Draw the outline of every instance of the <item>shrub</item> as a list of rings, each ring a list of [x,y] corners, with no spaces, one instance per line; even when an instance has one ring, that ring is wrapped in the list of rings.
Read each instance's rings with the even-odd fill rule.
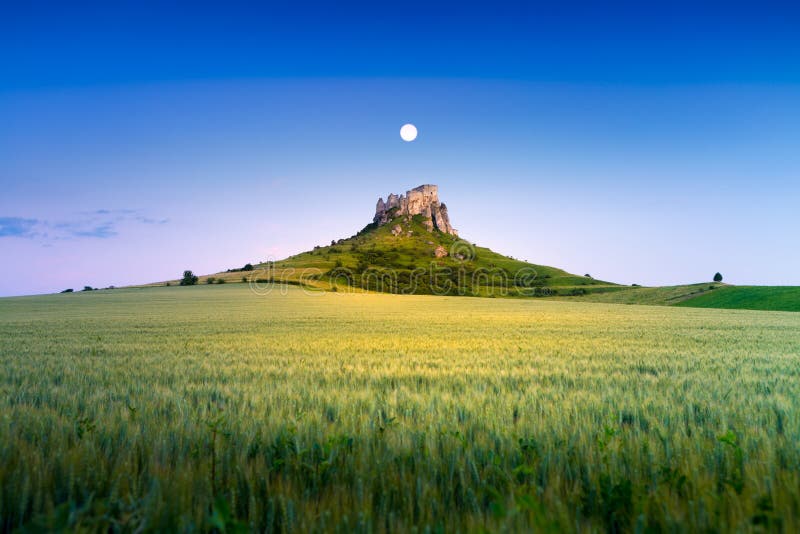
[[[242,283],[247,283],[247,281],[248,281],[246,276],[242,276],[242,280],[241,278]]]
[[[190,270],[185,270],[183,276],[180,282],[180,285],[183,286],[196,285],[198,281],[198,277]]]
[[[88,291],[93,291],[94,289],[90,286],[83,286],[85,287],[81,290],[85,292]]]
[[[722,282],[723,278],[722,274],[718,272],[714,275],[713,280],[715,282]]]
[[[207,284],[212,284],[217,280],[213,277],[208,277],[205,282]]]
[[[72,293],[73,291],[73,289],[71,288],[67,289],[64,290],[60,292],[63,294],[64,293]]]
[[[225,284],[226,282],[226,280],[221,278],[219,279],[217,279],[216,283],[219,284]]]
[[[229,272],[234,272],[251,271],[254,269],[253,265],[249,263],[247,263],[241,268],[227,269],[226,272],[231,273]]]

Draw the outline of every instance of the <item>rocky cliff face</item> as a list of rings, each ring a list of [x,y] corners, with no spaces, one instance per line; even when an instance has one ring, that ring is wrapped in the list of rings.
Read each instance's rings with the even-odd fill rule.
[[[385,203],[382,197],[378,201],[373,222],[383,225],[397,217],[422,215],[429,231],[436,229],[446,234],[457,235],[457,231],[451,226],[446,205],[438,200],[438,187],[434,185],[421,185],[399,196],[393,193],[389,195]]]

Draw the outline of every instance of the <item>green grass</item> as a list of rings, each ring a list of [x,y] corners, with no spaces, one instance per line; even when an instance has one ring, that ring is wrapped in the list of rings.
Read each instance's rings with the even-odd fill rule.
[[[800,287],[784,286],[727,286],[711,292],[677,303],[680,306],[707,308],[746,309],[753,310],[800,311]]]
[[[208,531],[214,528],[283,531],[668,531],[745,532],[758,529],[789,532],[800,531],[800,367],[800,314],[621,305],[532,299],[483,299],[377,294],[307,293],[297,287],[277,287],[269,294],[255,295],[244,283],[208,286],[132,289],[0,300],[0,530]]]
[[[617,286],[614,291],[590,294],[583,296],[570,298],[574,300],[579,300],[585,302],[599,302],[619,304],[658,305],[675,305],[688,299],[692,299],[710,292],[719,290],[723,286],[718,283],[701,283],[676,286],[646,287],[637,286],[635,287]]]
[[[629,287],[617,286],[611,291],[593,293],[578,297],[569,297],[568,300],[588,302],[599,302],[621,304],[660,305],[690,307],[730,309],[740,309],[770,311],[800,311],[800,287],[790,286],[731,286],[718,283],[703,283],[689,285],[654,287]]]

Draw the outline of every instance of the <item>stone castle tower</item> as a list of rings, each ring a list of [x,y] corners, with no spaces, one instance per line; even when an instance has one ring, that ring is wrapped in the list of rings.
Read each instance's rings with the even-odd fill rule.
[[[385,203],[382,197],[378,200],[373,221],[382,226],[396,217],[422,215],[429,232],[435,229],[448,234],[457,235],[457,231],[451,226],[446,205],[438,200],[438,186],[426,184],[407,191],[405,195],[397,195],[393,193],[389,195]]]

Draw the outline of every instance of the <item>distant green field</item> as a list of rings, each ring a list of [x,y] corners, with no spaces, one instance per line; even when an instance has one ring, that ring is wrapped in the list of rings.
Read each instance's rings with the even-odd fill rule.
[[[102,291],[0,300],[0,531],[175,531],[372,532],[405,531],[699,532],[800,531],[800,314],[563,302],[540,299],[500,299],[307,292],[283,285],[258,295],[243,284]]]
[[[708,308],[743,309],[756,310],[789,311],[800,311],[800,287],[782,286],[727,286],[675,304],[681,306]]]
[[[771,311],[800,311],[800,287],[784,286],[731,286],[715,283],[703,283],[679,286],[647,287],[617,287],[614,291],[593,293],[567,299],[572,301],[671,306],[730,309],[741,309]]]
[[[598,302],[620,304],[655,305],[673,305],[694,298],[712,291],[717,291],[722,285],[715,283],[696,284],[673,286],[649,287],[633,287],[617,286],[614,291],[592,293],[577,297],[570,297],[568,300],[584,302]]]

